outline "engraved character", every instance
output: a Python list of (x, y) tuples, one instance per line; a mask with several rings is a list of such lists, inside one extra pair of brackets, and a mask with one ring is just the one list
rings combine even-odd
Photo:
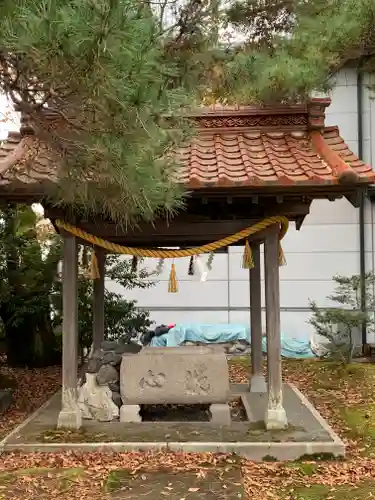
[(194, 395), (207, 394), (210, 389), (210, 385), (208, 381), (208, 377), (205, 375), (206, 369), (206, 365), (199, 365), (198, 367), (192, 370), (188, 370), (186, 376), (186, 389), (189, 394)]
[(166, 378), (164, 373), (156, 373), (156, 374), (151, 370), (149, 370), (146, 377), (144, 377), (140, 380), (139, 385), (141, 389), (148, 388), (161, 388), (164, 386), (165, 380)]

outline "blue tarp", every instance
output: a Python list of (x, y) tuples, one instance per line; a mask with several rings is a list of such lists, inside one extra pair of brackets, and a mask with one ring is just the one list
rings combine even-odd
[[(247, 341), (250, 345), (250, 330), (248, 326), (240, 324), (176, 324), (169, 332), (160, 336), (154, 336), (151, 342), (151, 346), (156, 347), (177, 347), (185, 342), (208, 343), (230, 343), (242, 340)], [(281, 355), (286, 358), (301, 359), (312, 358), (316, 356), (312, 352), (309, 339), (287, 337), (281, 334)], [(266, 352), (267, 347), (265, 338), (263, 338), (263, 352)]]
[(228, 343), (241, 340), (245, 340), (250, 343), (250, 328), (244, 325), (230, 324), (176, 324), (169, 332), (158, 337), (153, 337), (151, 344), (152, 346), (161, 347), (175, 347), (180, 345), (185, 342), (216, 343)]

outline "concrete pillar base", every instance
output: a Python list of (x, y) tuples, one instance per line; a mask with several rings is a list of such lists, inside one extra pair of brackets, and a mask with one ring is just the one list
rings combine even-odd
[(57, 428), (79, 429), (82, 425), (82, 414), (80, 409), (78, 405), (78, 393), (77, 389), (73, 388), (63, 387), (62, 392), (62, 403), (61, 410), (58, 416)]
[(288, 424), (286, 413), (284, 408), (282, 406), (270, 409), (269, 407), (266, 411), (265, 419), (265, 423), (267, 430), (281, 430), (287, 428)]
[(211, 404), (210, 406), (211, 418), (211, 422), (215, 424), (224, 425), (230, 425), (231, 421), (231, 417), (229, 404)]
[(78, 406), (76, 410), (61, 410), (58, 416), (58, 420), (57, 425), (58, 428), (62, 428), (78, 430), (82, 427), (82, 418), (80, 408), (79, 410)]
[(130, 422), (137, 423), (142, 422), (142, 418), (139, 414), (140, 410), (140, 406), (138, 405), (122, 405), (120, 409), (120, 422)]
[(267, 384), (264, 376), (262, 375), (256, 374), (258, 375), (252, 375), (250, 381), (250, 392), (255, 393), (266, 393), (267, 391)]

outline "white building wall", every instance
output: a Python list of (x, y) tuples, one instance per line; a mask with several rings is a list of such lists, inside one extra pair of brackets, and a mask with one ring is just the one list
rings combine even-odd
[[(374, 78), (369, 75), (364, 78), (363, 101), (363, 154), (364, 160), (370, 164), (375, 168), (375, 108), (374, 93), (367, 87), (370, 83), (375, 84)], [(375, 271), (375, 232), (374, 228), (375, 216), (375, 206), (367, 200), (365, 212), (365, 237), (366, 259), (366, 271)], [(368, 332), (367, 341), (371, 343), (375, 343), (375, 334)], [(375, 286), (372, 294), (375, 294)]]
[[(331, 305), (327, 297), (333, 290), (332, 276), (336, 274), (348, 275), (359, 273), (359, 212), (345, 198), (334, 202), (324, 201), (315, 201), (300, 231), (296, 231), (293, 223), (283, 241), (283, 247), (288, 265), (280, 269), (281, 309), (281, 326), (284, 334), (305, 337), (311, 334), (312, 330), (307, 321), (310, 315), (309, 300), (314, 300), (322, 307)], [(176, 267), (179, 284), (179, 294), (168, 294), (168, 283), (170, 262), (166, 261), (165, 269), (156, 287), (148, 290), (123, 291), (127, 297), (138, 300), (139, 305), (150, 310), (152, 318), (158, 323), (188, 322), (245, 323), (249, 322), (249, 294), (248, 271), (241, 268), (243, 248), (239, 247), (229, 248), (229, 253), (216, 255), (207, 282), (201, 283), (198, 276), (187, 276), (189, 259), (176, 259)], [(338, 73), (332, 95), (332, 103), (327, 112), (326, 125), (339, 125), (341, 134), (353, 152), (358, 153), (357, 90), (356, 69), (345, 69)], [(364, 159), (375, 164), (375, 106), (366, 87), (364, 91)], [(372, 221), (375, 217), (368, 202), (366, 209), (366, 262), (368, 269), (374, 269), (374, 257), (375, 237)], [(148, 261), (147, 265), (153, 270), (157, 263)], [(107, 284), (112, 290), (120, 291), (117, 285)]]

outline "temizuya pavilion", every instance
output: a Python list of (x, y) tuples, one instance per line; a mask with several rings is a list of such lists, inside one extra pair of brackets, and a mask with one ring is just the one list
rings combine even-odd
[[(45, 201), (52, 184), (59, 183), (59, 163), (47, 155), (32, 127), (24, 124), (19, 133), (11, 133), (0, 149), (0, 196), (6, 200), (27, 203), (41, 202), (44, 206), (46, 215), (58, 227), (59, 220), (107, 241), (130, 247), (154, 248), (171, 246), (185, 248), (199, 246), (229, 236), (270, 217), (281, 216), (286, 218), (271, 219), (265, 228), (248, 238), (255, 266), (250, 269), (250, 292), (252, 363), (251, 391), (258, 392), (268, 391), (268, 409), (264, 419), (268, 428), (283, 428), (286, 424), (286, 414), (283, 406), (280, 345), (279, 240), (287, 219), (294, 222), (299, 230), (314, 198), (333, 200), (345, 196), (355, 207), (368, 184), (375, 182), (375, 176), (370, 166), (366, 165), (349, 150), (336, 127), (325, 127), (325, 109), (331, 102), (327, 99), (314, 99), (304, 105), (287, 105), (257, 108), (251, 107), (224, 107), (202, 108), (191, 115), (199, 129), (198, 135), (189, 146), (183, 149), (180, 180), (190, 191), (186, 209), (169, 224), (162, 220), (157, 221), (153, 227), (144, 224), (137, 232), (122, 233), (116, 225), (98, 215), (95, 219), (87, 220), (80, 219), (78, 214), (71, 218), (69, 208), (56, 210)], [(86, 239), (80, 239), (69, 231), (61, 230), (64, 241), (63, 294), (63, 364), (62, 405), (58, 425), (75, 428), (81, 426), (81, 416), (77, 404), (77, 243), (87, 244)], [(95, 246), (100, 273), (94, 287), (94, 344), (98, 346), (103, 338), (104, 324), (104, 274), (105, 250)], [(265, 271), (268, 386), (262, 375), (261, 277), (260, 244), (265, 246)], [(245, 244), (244, 238), (236, 244)]]

